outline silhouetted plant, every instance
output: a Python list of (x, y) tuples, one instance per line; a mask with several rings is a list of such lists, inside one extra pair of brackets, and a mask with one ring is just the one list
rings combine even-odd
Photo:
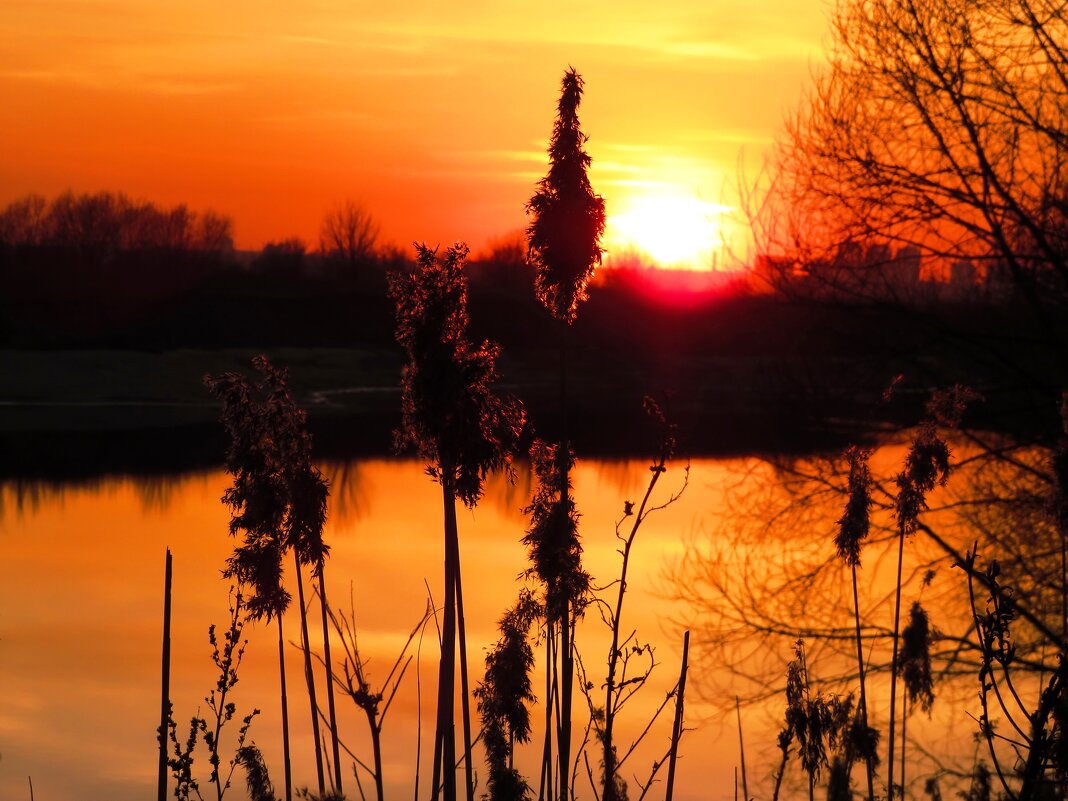
[(969, 787), (959, 795), (963, 801), (992, 801), (992, 791), (991, 774), (984, 762), (978, 761), (974, 767)]
[(850, 776), (852, 765), (863, 759), (877, 762), (878, 732), (863, 724), (855, 711), (853, 695), (825, 697), (821, 694), (812, 692), (803, 641), (799, 639), (795, 646), (795, 658), (789, 663), (787, 671), (785, 724), (779, 735), (778, 743), (782, 756), (775, 780), (773, 799), (777, 801), (788, 761), (791, 744), (797, 743), (799, 759), (808, 779), (809, 798), (813, 798), (815, 785), (823, 768), (829, 768), (828, 798), (843, 799), (851, 797)]
[(556, 318), (572, 323), (578, 306), (586, 298), (586, 286), (602, 256), (600, 241), (605, 225), (605, 206), (603, 197), (594, 193), (587, 174), (591, 159), (584, 149), (587, 136), (581, 129), (578, 114), (584, 83), (580, 75), (571, 67), (565, 73), (549, 148), (550, 168), (526, 208), (533, 219), (528, 229), (528, 257), (536, 269), (535, 286), (538, 297)]
[[(616, 524), (615, 535), (621, 546), (619, 552), (622, 558), (619, 578), (603, 589), (616, 588), (614, 603), (602, 602), (597, 606), (602, 618), (611, 631), (612, 638), (607, 658), (607, 673), (604, 685), (605, 694), (604, 707), (595, 715), (597, 732), (601, 747), (602, 779), (601, 801), (626, 801), (626, 785), (618, 771), (633, 747), (620, 759), (617, 754), (615, 739), (615, 722), (624, 705), (645, 685), (653, 667), (652, 646), (639, 644), (633, 632), (626, 637), (622, 628), (622, 615), (632, 551), (638, 532), (650, 515), (675, 503), (688, 486), (689, 468), (687, 464), (682, 485), (660, 504), (652, 504), (653, 494), (661, 476), (667, 471), (666, 462), (673, 457), (676, 445), (675, 429), (654, 399), (647, 397), (644, 401), (646, 412), (658, 427), (660, 436), (659, 449), (649, 468), (651, 475), (639, 505), (625, 500), (623, 515)], [(627, 673), (631, 657), (649, 653), (648, 666), (636, 675)], [(624, 522), (633, 518), (628, 531), (624, 531)]]
[(908, 452), (903, 469), (896, 479), (895, 514), (898, 526), (898, 546), (894, 617), (887, 763), (890, 776), (888, 780), (888, 801), (892, 801), (895, 787), (893, 779), (896, 724), (896, 702), (897, 682), (901, 667), (899, 657), (902, 574), (905, 538), (918, 530), (920, 514), (927, 510), (927, 495), (938, 485), (945, 485), (950, 473), (950, 448), (939, 432), (939, 428), (957, 428), (968, 403), (979, 397), (973, 391), (957, 385), (952, 390), (935, 392), (927, 406), (927, 415), (920, 425)]
[(475, 691), (483, 726), (483, 738), (489, 771), (488, 786), (490, 801), (524, 801), (530, 797), (530, 787), (513, 764), (514, 743), (527, 743), (530, 733), (530, 705), (535, 701), (530, 675), (534, 664), (534, 655), (529, 639), (530, 627), (542, 613), (542, 608), (529, 590), (522, 590), (515, 606), (504, 615), (499, 623), (500, 639), (486, 655), (486, 667), (484, 680)]
[(930, 652), (932, 640), (932, 633), (927, 613), (918, 601), (911, 605), (909, 621), (902, 633), (902, 643), (901, 660), (903, 681), (909, 701), (914, 704), (918, 703), (923, 711), (930, 712), (934, 699)]
[[(583, 80), (572, 67), (565, 72), (549, 147), (550, 168), (526, 208), (532, 219), (528, 229), (528, 258), (535, 269), (535, 291), (538, 298), (561, 324), (560, 341), (560, 388), (562, 425), (559, 440), (560, 476), (560, 497), (566, 508), (570, 485), (568, 474), (572, 458), (567, 433), (567, 328), (574, 321), (578, 306), (586, 298), (586, 286), (602, 256), (600, 241), (605, 225), (604, 199), (593, 192), (587, 173), (591, 160), (584, 148), (587, 137), (581, 130), (577, 113), (583, 90)], [(557, 724), (559, 788), (559, 801), (569, 801), (568, 776), (570, 757), (571, 717), (574, 658), (570, 621), (575, 614), (566, 610), (559, 617), (559, 666), (547, 670), (558, 687), (559, 699)], [(550, 612), (546, 642), (547, 657), (552, 654), (556, 621)], [(547, 756), (551, 749), (551, 726), (546, 725), (545, 749)], [(560, 523), (565, 524), (567, 513), (560, 515)]]
[[(848, 498), (844, 514), (838, 521), (839, 527), (835, 542), (838, 555), (850, 569), (852, 589), (859, 688), (858, 719), (861, 726), (868, 728), (866, 674), (861, 632), (857, 571), (861, 563), (861, 550), (870, 530), (870, 522), (872, 478), (869, 467), (870, 451), (853, 446), (846, 453), (849, 465)], [(844, 762), (837, 764), (834, 786), (836, 792), (843, 793), (849, 782), (848, 765)], [(871, 757), (865, 760), (869, 801), (874, 801), (874, 762)]]
[(803, 642), (798, 640), (795, 650), (795, 659), (788, 667), (786, 691), (787, 707), (785, 715), (787, 728), (798, 745), (798, 756), (808, 777), (810, 800), (821, 768), (826, 762), (826, 735), (830, 717), (820, 697), (812, 698)]
[[(530, 503), (523, 511), (531, 521), (523, 540), (527, 546), (531, 566), (527, 573), (537, 578), (543, 587), (545, 618), (546, 683), (545, 698), (545, 738), (540, 782), (539, 799), (553, 786), (551, 744), (553, 711), (559, 709), (557, 724), (558, 738), (562, 737), (565, 726), (570, 733), (570, 715), (562, 715), (561, 673), (569, 660), (560, 654), (560, 667), (555, 655), (565, 647), (558, 646), (557, 633), (570, 654), (575, 621), (583, 612), (590, 591), (590, 576), (581, 566), (582, 548), (577, 529), (578, 515), (571, 493), (570, 470), (574, 464), (574, 456), (570, 448), (535, 440), (530, 449), (531, 468), (536, 482), (535, 491)], [(568, 766), (561, 761), (557, 767), (558, 774), (566, 774)]]
[(412, 659), (407, 650), (434, 613), (429, 604), (422, 618), (412, 630), (380, 689), (373, 689), (367, 675), (367, 664), (360, 653), (356, 631), (354, 605), (350, 595), (350, 609), (347, 616), (341, 609), (330, 611), (330, 620), (339, 638), (343, 651), (341, 673), (332, 675), (333, 680), (365, 715), (372, 745), (373, 762), (371, 767), (354, 758), (354, 763), (369, 773), (375, 782), (377, 801), (385, 801), (381, 742), (382, 732), (388, 712)]
[[(994, 559), (984, 569), (977, 566), (977, 544), (954, 563), (967, 574), (970, 606), (977, 636), (980, 659), (978, 675), (981, 714), (978, 720), (980, 736), (985, 740), (994, 771), (1005, 797), (1014, 801), (1030, 801), (1055, 793), (1068, 772), (1068, 661), (1064, 658), (1063, 643), (1058, 633), (1002, 577), (1002, 566)], [(1026, 694), (1022, 694), (1015, 675), (1030, 668), (1020, 657), (1012, 630), (1018, 622), (1026, 623), (1049, 644), (1059, 649), (1056, 664), (1035, 700), (1030, 702)], [(962, 798), (990, 797), (991, 774), (984, 764), (978, 763), (971, 788)], [(999, 743), (1011, 750), (1012, 767), (1005, 766), (997, 747)], [(976, 595), (976, 583), (987, 591), (987, 603), (981, 611)], [(1012, 730), (1003, 734), (995, 729), (1002, 718)], [(994, 718), (995, 704), (999, 718)]]
[(168, 763), (176, 783), (174, 796), (182, 801), (195, 797), (202, 800), (198, 781), (194, 775), (194, 752), (198, 739), (201, 737), (208, 752), (208, 761), (211, 768), (208, 782), (215, 787), (217, 801), (221, 801), (229, 788), (235, 767), (241, 763), (241, 756), (250, 725), (259, 712), (257, 708), (243, 718), (236, 736), (235, 756), (230, 760), (224, 776), (221, 770), (220, 741), (223, 730), (236, 716), (236, 704), (228, 698), (238, 682), (238, 673), (248, 640), (241, 639), (244, 626), (249, 616), (240, 592), (231, 593), (230, 624), (223, 633), (221, 643), (214, 623), (209, 628), (209, 639), (212, 649), (212, 660), (218, 671), (216, 685), (204, 700), (211, 714), (211, 720), (196, 715), (191, 718), (188, 734), (184, 742), (179, 741), (177, 724), (172, 715), (168, 719), (169, 738), (174, 752)]
[[(311, 668), (301, 568), (309, 564), (320, 581), (320, 600), (325, 610), (326, 596), (322, 581), (324, 562), (330, 550), (322, 538), (328, 490), (325, 480), (311, 462), (311, 439), (306, 428), (306, 416), (289, 395), (285, 371), (274, 368), (264, 355), (254, 358), (253, 365), (263, 378), (253, 386), (245, 376), (233, 372), (205, 379), (205, 384), (223, 403), (222, 421), (230, 437), (226, 469), (234, 477), (222, 500), (233, 510), (229, 529), (233, 536), (244, 530), (244, 537), (228, 561), (225, 573), (253, 590), (248, 606), (251, 619), (277, 619), (282, 699), (283, 737), (287, 800), (292, 796), (288, 736), (288, 706), (286, 701), (282, 617), (291, 597), (282, 584), (282, 559), (287, 549), (293, 551), (299, 593), (302, 633), (305, 644), (305, 668), (312, 718), (320, 793), (324, 786), (313, 673)], [(336, 740), (336, 722), (331, 721), (331, 737)], [(324, 641), (328, 642), (329, 630), (324, 628)]]
[[(482, 496), (484, 479), (491, 471), (508, 468), (526, 415), (518, 401), (493, 393), (499, 347), (486, 342), (476, 345), (468, 339), (467, 288), (462, 268), (469, 249), (458, 243), (448, 248), (440, 260), (435, 250), (417, 244), (419, 264), (414, 274), (392, 274), (389, 288), (397, 310), (396, 338), (409, 357), (402, 374), (402, 426), (395, 437), (398, 448), (413, 446), (428, 463), (427, 473), (442, 486), (444, 505), (445, 560), (445, 593), (432, 797), (437, 798), (441, 768), (451, 772), (456, 761), (453, 734), (453, 706), (457, 633), (459, 638), (465, 749), (466, 782), (468, 801), (474, 796), (466, 654), (455, 499), (472, 508)], [(446, 801), (455, 799), (455, 781), (444, 781)]]
[(914, 706), (918, 703), (921, 709), (929, 714), (934, 700), (930, 652), (932, 639), (932, 634), (928, 616), (919, 601), (914, 601), (910, 609), (909, 620), (902, 633), (901, 660), (902, 677), (905, 691), (902, 720), (901, 774), (900, 785), (903, 793), (906, 786), (905, 776), (906, 772), (907, 726), (910, 705)]
[(530, 517), (530, 524), (522, 541), (527, 546), (531, 567), (527, 573), (537, 578), (544, 588), (544, 604), (547, 620), (555, 624), (568, 620), (568, 615), (574, 616), (580, 613), (586, 602), (590, 587), (590, 576), (581, 566), (582, 545), (578, 533), (579, 514), (570, 492), (561, 492), (562, 482), (567, 481), (567, 490), (572, 489), (568, 475), (575, 462), (573, 451), (536, 439), (529, 452), (531, 467), (536, 483), (530, 503), (522, 512)]
[(253, 743), (238, 750), (237, 761), (246, 771), (246, 783), (250, 801), (276, 801), (273, 785), (270, 780), (269, 773), (261, 752)]

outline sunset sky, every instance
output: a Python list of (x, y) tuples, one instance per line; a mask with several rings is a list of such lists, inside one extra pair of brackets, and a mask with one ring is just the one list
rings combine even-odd
[(585, 77), (587, 92), (580, 112), (594, 164), (591, 179), (608, 204), (610, 249), (620, 250), (629, 238), (665, 261), (693, 260), (694, 243), (724, 234), (737, 251), (744, 236), (719, 218), (736, 204), (739, 155), (754, 169), (822, 57), (829, 7), (819, 0), (521, 1), (372, 4), (361, 0), (301, 2), (176, 0), (162, 5), (134, 0), (4, 0), (0, 10), (0, 204), (29, 192), (116, 190), (161, 203), (215, 208), (234, 217), (237, 247), (254, 248), (270, 240), (297, 235), (314, 247), (325, 210), (344, 199), (356, 199), (371, 210), (391, 243), (468, 241), (476, 252), (525, 226), (524, 205), (546, 168), (545, 152), (563, 71), (571, 64)]

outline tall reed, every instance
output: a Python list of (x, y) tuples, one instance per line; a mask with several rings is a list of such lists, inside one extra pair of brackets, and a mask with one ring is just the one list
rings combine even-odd
[(902, 470), (896, 479), (897, 489), (894, 508), (898, 531), (898, 537), (891, 675), (887, 762), (888, 779), (887, 801), (892, 801), (895, 790), (893, 777), (896, 727), (897, 684), (901, 668), (899, 656), (900, 647), (902, 578), (905, 539), (920, 528), (919, 516), (928, 509), (927, 496), (936, 486), (946, 484), (950, 474), (950, 448), (939, 432), (939, 428), (955, 428), (959, 423), (968, 403), (978, 397), (971, 390), (958, 386), (948, 391), (936, 392), (927, 405), (927, 415), (920, 425), (911, 445)]
[[(869, 730), (866, 684), (866, 672), (864, 656), (859, 600), (857, 571), (861, 564), (861, 550), (870, 530), (871, 491), (872, 481), (869, 466), (870, 451), (853, 446), (846, 453), (849, 466), (848, 497), (845, 512), (838, 522), (839, 527), (835, 542), (838, 555), (850, 569), (854, 618), (857, 665), (859, 686), (858, 725)], [(874, 801), (874, 777), (877, 754), (873, 748), (865, 757), (866, 776), (869, 801)]]
[(444, 601), (432, 796), (435, 800), (442, 785), (446, 801), (455, 801), (455, 779), (449, 775), (455, 767), (454, 706), (457, 636), (460, 640), (466, 797), (473, 801), (474, 792), (464, 629), (462, 610), (462, 593), (456, 500), (473, 509), (482, 495), (484, 479), (491, 471), (508, 468), (526, 416), (516, 400), (498, 395), (490, 387), (497, 377), (495, 364), (500, 348), (487, 342), (477, 344), (468, 339), (467, 288), (462, 268), (469, 249), (456, 243), (439, 258), (436, 250), (417, 244), (418, 266), (412, 274), (396, 273), (390, 277), (390, 294), (396, 305), (396, 338), (409, 356), (402, 374), (402, 425), (396, 436), (397, 447), (413, 446), (428, 463), (427, 472), (442, 487), (445, 554)]
[[(262, 377), (255, 384), (239, 373), (227, 373), (217, 377), (205, 376), (205, 385), (223, 404), (221, 420), (230, 437), (226, 466), (234, 481), (223, 495), (223, 502), (231, 509), (230, 534), (245, 533), (229, 558), (224, 573), (252, 590), (247, 605), (251, 619), (277, 620), (286, 801), (292, 799), (292, 783), (282, 618), (292, 598), (283, 585), (283, 558), (287, 550), (293, 551), (298, 572), (302, 565), (314, 565), (320, 572), (329, 549), (323, 539), (328, 485), (311, 461), (311, 438), (306, 429), (306, 416), (289, 394), (286, 372), (275, 368), (264, 355), (253, 358), (253, 366)], [(306, 670), (309, 694), (314, 692), (311, 671)], [(301, 603), (302, 631), (306, 626), (306, 610)], [(324, 786), (320, 759), (318, 777), (320, 787)], [(317, 731), (317, 714), (313, 707), (313, 731)]]
[[(584, 148), (587, 136), (581, 129), (578, 113), (584, 87), (583, 78), (571, 67), (564, 74), (548, 151), (550, 159), (549, 169), (526, 208), (532, 219), (528, 229), (528, 258), (535, 269), (535, 293), (559, 325), (559, 383), (561, 427), (556, 450), (560, 461), (558, 484), (560, 503), (567, 508), (571, 486), (569, 474), (573, 459), (568, 435), (567, 362), (569, 326), (574, 322), (579, 304), (586, 298), (586, 287), (602, 256), (601, 239), (606, 221), (604, 199), (593, 191), (587, 174), (591, 160)], [(559, 663), (546, 671), (557, 681), (547, 689), (547, 696), (558, 693), (559, 711), (557, 716), (558, 788), (560, 801), (569, 801), (568, 778), (570, 763), (574, 661), (573, 637), (575, 612), (571, 609), (572, 599), (565, 599), (562, 615), (551, 613), (547, 622), (546, 653), (552, 659), (554, 636), (559, 635)], [(551, 727), (546, 725), (545, 753), (551, 752)]]

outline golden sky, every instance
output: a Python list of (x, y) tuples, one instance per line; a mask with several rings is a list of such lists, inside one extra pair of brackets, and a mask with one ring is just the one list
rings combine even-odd
[(468, 241), (476, 251), (525, 225), (524, 205), (546, 168), (545, 152), (563, 71), (572, 64), (587, 80), (581, 115), (594, 165), (591, 180), (607, 201), (612, 247), (622, 247), (624, 232), (677, 224), (687, 203), (717, 217), (721, 206), (735, 206), (739, 153), (754, 167), (821, 59), (828, 8), (822, 0), (571, 0), (371, 3), (354, 0), (283, 2), (272, 0), (3, 0), (0, 17), (0, 204), (29, 192), (116, 190), (161, 203), (214, 208), (233, 216), (238, 247), (258, 247), (268, 240), (297, 235), (314, 246), (325, 210), (350, 197), (366, 205), (380, 222), (386, 239), (395, 243)]

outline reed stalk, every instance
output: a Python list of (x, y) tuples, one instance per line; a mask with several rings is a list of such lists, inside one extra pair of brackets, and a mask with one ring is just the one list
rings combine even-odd
[[(171, 709), (169, 691), (170, 686), (172, 583), (172, 556), (169, 546), (166, 550), (165, 563), (164, 601), (162, 648), (162, 662), (161, 713), (159, 733), (158, 788), (158, 801), (166, 801), (167, 791), (168, 758), (167, 747), (167, 734)], [(33, 794), (31, 778), (30, 783), (31, 799)]]

